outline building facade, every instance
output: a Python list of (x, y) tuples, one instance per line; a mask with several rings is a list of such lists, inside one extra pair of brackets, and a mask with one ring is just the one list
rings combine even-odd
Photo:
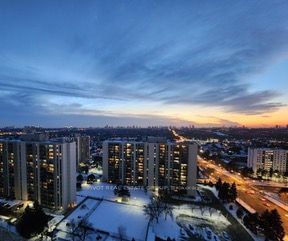
[(197, 153), (198, 147), (196, 144), (186, 143), (154, 142), (117, 141), (105, 141), (103, 144), (103, 177), (105, 181), (121, 184), (137, 186), (158, 187), (163, 187), (177, 191), (181, 189), (186, 190), (188, 194), (194, 194), (196, 185), (197, 161)]
[(254, 172), (255, 173), (256, 173), (258, 169), (263, 169), (267, 171), (273, 170), (274, 171), (278, 171), (282, 174), (288, 171), (288, 150), (277, 149), (261, 148), (249, 148), (248, 151), (247, 167), (252, 168)]
[(0, 197), (5, 197), (13, 199), (37, 201), (45, 207), (55, 209), (65, 208), (74, 204), (76, 196), (76, 146), (75, 142), (51, 141), (32, 141), (10, 140), (0, 140)]
[(74, 138), (74, 139), (76, 142), (76, 162), (77, 167), (78, 167), (80, 163), (86, 163), (89, 161), (90, 157), (90, 137), (88, 136), (84, 136), (76, 135)]

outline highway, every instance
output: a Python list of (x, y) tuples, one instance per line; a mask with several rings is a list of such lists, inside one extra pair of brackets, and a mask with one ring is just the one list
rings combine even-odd
[[(283, 222), (283, 226), (285, 230), (286, 235), (284, 239), (288, 241), (288, 212), (271, 202), (264, 197), (265, 196), (264, 192), (266, 191), (267, 187), (262, 187), (254, 184), (252, 180), (248, 179), (245, 180), (242, 176), (237, 173), (231, 173), (223, 168), (210, 161), (206, 161), (199, 157), (198, 160), (198, 166), (203, 170), (205, 175), (214, 183), (221, 177), (222, 181), (225, 181), (231, 183), (235, 182), (237, 186), (238, 197), (259, 213), (261, 213), (267, 209), (269, 210), (276, 209), (279, 213)], [(271, 192), (271, 187), (268, 188)], [(276, 187), (275, 189), (280, 189)]]
[[(279, 189), (279, 187), (268, 187), (257, 185), (253, 180), (249, 179), (245, 179), (238, 173), (232, 173), (223, 168), (220, 164), (220, 166), (211, 161), (205, 160), (198, 156), (198, 165), (204, 172), (203, 174), (208, 177), (208, 182), (209, 180), (215, 183), (220, 176), (222, 180), (227, 182), (231, 183), (235, 182), (237, 186), (237, 193), (239, 198), (260, 214), (267, 209), (269, 210), (276, 209), (280, 214), (284, 229), (286, 234), (284, 238), (285, 241), (288, 241), (288, 212), (271, 202), (265, 198), (265, 191), (269, 191), (270, 193), (273, 188), (276, 193)], [(183, 136), (179, 135), (175, 130), (171, 129), (171, 130), (177, 141), (190, 141)]]

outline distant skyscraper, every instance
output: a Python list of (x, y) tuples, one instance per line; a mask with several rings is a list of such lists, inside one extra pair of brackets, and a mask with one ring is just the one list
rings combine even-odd
[(270, 169), (279, 171), (280, 173), (284, 173), (288, 171), (288, 150), (275, 149), (263, 148), (249, 148), (248, 151), (247, 167), (254, 169), (252, 170), (256, 173), (258, 169), (263, 169), (269, 171), (270, 171)]
[(188, 190), (187, 194), (194, 194), (196, 183), (197, 161), (197, 144), (182, 143), (156, 142), (117, 141), (105, 141), (103, 145), (103, 177), (109, 182), (130, 185), (136, 185), (154, 187), (166, 187), (166, 188), (178, 190), (182, 188)]
[(51, 141), (35, 141), (5, 140), (1, 139), (0, 142), (0, 196), (23, 200), (38, 200), (43, 206), (54, 209), (65, 208), (74, 203), (76, 196), (76, 179), (75, 175), (76, 171), (76, 146), (75, 142), (68, 143), (59, 140)]

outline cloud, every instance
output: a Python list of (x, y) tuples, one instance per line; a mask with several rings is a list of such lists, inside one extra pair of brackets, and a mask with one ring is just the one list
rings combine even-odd
[(145, 127), (146, 126), (184, 126), (193, 125), (197, 127), (207, 127), (238, 126), (238, 123), (224, 119), (220, 119), (216, 117), (209, 117), (213, 122), (203, 122), (199, 123), (194, 121), (190, 121), (182, 119), (176, 116), (171, 116), (163, 114), (142, 114), (120, 113), (113, 111), (98, 109), (88, 109), (78, 103), (65, 104), (63, 105), (50, 103), (49, 105), (43, 104), (37, 97), (19, 93), (13, 94), (6, 92), (1, 92), (0, 99), (0, 103), (5, 106), (5, 115), (2, 115), (0, 119), (0, 126), (9, 126), (14, 125), (18, 126), (33, 125), (40, 125), (46, 127), (56, 127), (68, 125), (86, 127), (103, 127), (107, 125), (114, 126), (130, 126), (132, 125)]
[[(100, 116), (126, 119), (119, 113), (113, 112), (107, 103), (106, 109), (96, 108), (92, 111), (88, 104), (95, 106), (103, 100), (111, 103), (122, 102), (127, 104), (137, 102), (141, 108), (141, 103), (154, 103), (168, 110), (172, 105), (181, 106), (214, 107), (228, 113), (238, 113), (248, 115), (261, 115), (278, 110), (287, 104), (277, 98), (288, 90), (267, 89), (259, 84), (259, 89), (252, 88), (250, 80), (252, 76), (263, 71), (278, 60), (287, 57), (288, 49), (288, 35), (286, 11), (288, 5), (287, 1), (271, 2), (267, 1), (262, 3), (242, 1), (231, 3), (231, 1), (200, 3), (185, 1), (181, 4), (163, 1), (131, 2), (127, 3), (117, 2), (89, 2), (84, 6), (76, 1), (60, 1), (56, 5), (42, 3), (13, 5), (6, 3), (0, 3), (0, 30), (3, 34), (0, 43), (0, 90), (9, 94), (10, 101), (1, 97), (1, 102), (9, 107), (3, 108), (3, 113), (8, 113), (11, 118), (21, 105), (30, 110), (31, 117), (45, 113), (56, 114), (52, 110), (58, 107), (64, 115), (85, 116), (91, 120), (93, 113)], [(134, 117), (140, 119), (158, 118), (147, 111), (147, 116), (139, 116), (135, 113)], [(173, 117), (164, 116), (165, 121), (173, 121)], [(237, 124), (224, 119), (222, 123)], [(66, 9), (67, 15), (58, 9)], [(61, 102), (55, 106), (56, 99)], [(70, 104), (79, 101), (78, 105)], [(24, 101), (14, 101), (20, 98)], [(85, 100), (88, 106), (84, 106)]]

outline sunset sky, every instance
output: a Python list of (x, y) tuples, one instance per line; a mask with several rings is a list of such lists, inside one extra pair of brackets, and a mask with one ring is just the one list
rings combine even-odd
[(141, 126), (162, 125), (228, 126), (243, 125), (254, 127), (263, 127), (288, 124), (288, 0), (191, 1), (145, 0), (94, 0), (28, 1), (0, 0), (0, 100), (1, 106), (0, 127), (8, 126), (40, 125), (46, 127), (55, 127), (67, 125), (83, 127), (112, 125), (116, 126), (137, 125)]

